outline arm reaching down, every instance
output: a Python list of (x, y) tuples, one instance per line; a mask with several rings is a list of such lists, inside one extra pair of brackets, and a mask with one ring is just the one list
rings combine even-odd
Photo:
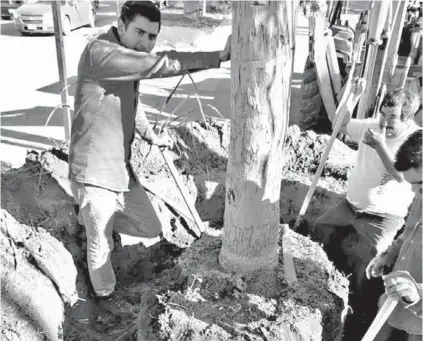
[(162, 133), (161, 135), (157, 135), (151, 126), (145, 113), (141, 106), (138, 106), (137, 113), (137, 118), (136, 131), (140, 134), (141, 138), (148, 142), (149, 144), (156, 145), (160, 147), (166, 147), (172, 149), (173, 147), (173, 141), (167, 133), (167, 132)]
[(396, 261), (398, 257), (401, 248), (404, 242), (404, 231), (398, 238), (394, 240), (392, 244), (388, 248), (388, 249), (379, 255), (373, 258), (369, 263), (366, 269), (366, 277), (369, 279), (373, 277), (380, 277), (383, 275), (383, 271), (385, 267), (389, 267), (393, 265)]

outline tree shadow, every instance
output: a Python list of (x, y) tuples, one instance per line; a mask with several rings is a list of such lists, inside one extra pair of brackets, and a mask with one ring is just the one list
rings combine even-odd
[[(37, 148), (35, 149), (45, 148), (45, 146), (58, 146), (64, 143), (63, 141), (55, 138), (48, 137), (45, 133), (46, 129), (52, 127), (63, 127), (63, 109), (59, 108), (55, 111), (46, 127), (47, 120), (55, 108), (43, 106), (36, 106), (36, 107), (10, 111), (5, 111), (0, 114), (1, 121), (1, 139), (2, 143), (29, 148)], [(31, 132), (27, 132), (27, 127), (38, 127), (41, 129), (32, 129)]]
[(1, 136), (0, 141), (5, 144), (32, 149), (43, 149), (47, 146), (55, 147), (62, 145), (64, 141), (35, 134), (31, 134), (19, 131), (10, 129), (0, 128)]
[[(201, 112), (198, 101), (195, 95), (196, 90), (194, 84), (181, 84), (176, 91), (165, 107), (164, 112), (160, 114), (163, 105), (174, 88), (164, 88), (160, 85), (157, 91), (152, 87), (144, 89), (150, 92), (143, 91), (142, 81), (140, 84), (140, 99), (142, 103), (142, 107), (149, 118), (150, 122), (161, 121), (174, 118), (179, 115), (188, 114), (180, 118), (186, 118), (190, 121), (202, 120)], [(231, 82), (230, 77), (218, 77), (196, 81), (196, 85), (204, 114), (208, 116), (230, 118), (230, 109), (231, 101), (230, 86)], [(188, 95), (191, 95), (178, 110), (174, 113), (173, 117), (169, 116), (182, 102)], [(155, 92), (162, 93), (158, 95), (151, 92)], [(174, 78), (173, 80), (178, 80), (181, 78)], [(189, 79), (185, 76), (185, 80)]]
[[(51, 107), (41, 106), (37, 106), (35, 107), (29, 108), (10, 111), (5, 111), (1, 113), (1, 124), (3, 127), (24, 126), (45, 126), (48, 118), (55, 108)], [(48, 126), (53, 126), (58, 127), (63, 126), (63, 118), (62, 109), (58, 108), (51, 117)]]
[[(35, 90), (43, 92), (47, 93), (60, 95), (63, 89), (60, 81), (53, 83)], [(72, 76), (67, 78), (67, 87), (68, 95), (71, 96), (75, 96), (76, 86), (76, 82), (77, 78), (76, 76)]]

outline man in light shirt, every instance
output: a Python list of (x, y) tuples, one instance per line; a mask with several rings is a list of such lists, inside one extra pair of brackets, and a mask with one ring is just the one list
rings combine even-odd
[[(323, 243), (329, 256), (342, 272), (352, 273), (351, 283), (359, 288), (364, 278), (366, 266), (373, 257), (383, 252), (392, 242), (397, 232), (404, 225), (404, 220), (414, 196), (411, 186), (394, 167), (394, 156), (397, 150), (407, 137), (419, 128), (414, 122), (413, 118), (419, 106), (419, 98), (406, 89), (397, 89), (387, 94), (381, 104), (379, 118), (357, 119), (351, 119), (351, 115), (365, 87), (364, 79), (354, 79), (349, 97), (346, 104), (347, 113), (339, 133), (346, 134), (359, 143), (356, 163), (349, 176), (347, 193), (346, 197), (320, 217), (315, 223), (315, 236), (317, 240)], [(347, 235), (354, 234), (359, 248), (346, 245)], [(333, 124), (335, 118), (333, 112), (329, 117)]]
[[(423, 134), (420, 128), (410, 136), (399, 149), (395, 163), (395, 168), (402, 172), (406, 181), (412, 184), (417, 197), (403, 233), (393, 242), (387, 250), (370, 262), (366, 270), (367, 278), (382, 277), (385, 288), (385, 294), (381, 296), (380, 303), (381, 306), (388, 295), (400, 297), (400, 301), (376, 337), (375, 341), (401, 340), (412, 341), (422, 340), (422, 202), (421, 198), (422, 186), (422, 152)], [(394, 265), (393, 271), (387, 275), (383, 276), (385, 268)]]

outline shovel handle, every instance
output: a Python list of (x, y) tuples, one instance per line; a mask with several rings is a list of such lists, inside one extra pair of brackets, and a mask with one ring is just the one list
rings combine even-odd
[(361, 341), (373, 341), (384, 324), (388, 318), (399, 302), (399, 298), (397, 297), (388, 296), (381, 308), (378, 312), (376, 316), (371, 325), (364, 336)]
[[(353, 61), (342, 98), (336, 110), (335, 117), (335, 125), (332, 132), (329, 142), (324, 152), (321, 157), (319, 165), (302, 205), (298, 216), (292, 230), (296, 231), (300, 224), (302, 219), (306, 212), (312, 197), (317, 186), (318, 181), (325, 165), (330, 152), (333, 145), (346, 115), (347, 111), (344, 106), (348, 99), (350, 90), (351, 89), (352, 79), (354, 74), (359, 53), (358, 52), (360, 45), (358, 44), (355, 50)], [(342, 111), (343, 107), (345, 109)]]
[(375, 44), (380, 45), (382, 42), (381, 37), (387, 21), (390, 10), (390, 0), (386, 0), (382, 1), (373, 1), (372, 8), (370, 9), (368, 29), (368, 40), (369, 44)]
[(160, 149), (162, 155), (168, 167), (171, 174), (174, 179), (179, 190), (182, 196), (184, 201), (190, 212), (198, 228), (198, 229), (192, 231), (196, 234), (196, 236), (199, 238), (204, 229), (203, 227), (203, 223), (196, 209), (189, 199), (188, 200), (189, 196), (184, 185), (179, 177), (179, 173), (173, 163), (173, 161), (168, 154), (168, 151)]
[[(192, 230), (197, 237), (199, 238), (204, 229), (202, 221), (194, 205), (190, 202), (189, 197), (184, 185), (179, 177), (179, 173), (174, 164), (172, 159), (169, 155), (167, 150), (163, 150), (158, 147), (160, 151), (177, 186), (187, 207), (189, 210), (198, 229)], [(142, 136), (139, 130), (136, 128), (137, 133)]]

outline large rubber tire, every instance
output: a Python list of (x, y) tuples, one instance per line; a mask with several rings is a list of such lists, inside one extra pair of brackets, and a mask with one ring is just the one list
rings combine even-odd
[(299, 103), (300, 111), (299, 125), (301, 130), (313, 130), (318, 133), (330, 133), (332, 125), (327, 115), (318, 86), (317, 76), (314, 64), (308, 56), (305, 66), (301, 88), (300, 101)]

